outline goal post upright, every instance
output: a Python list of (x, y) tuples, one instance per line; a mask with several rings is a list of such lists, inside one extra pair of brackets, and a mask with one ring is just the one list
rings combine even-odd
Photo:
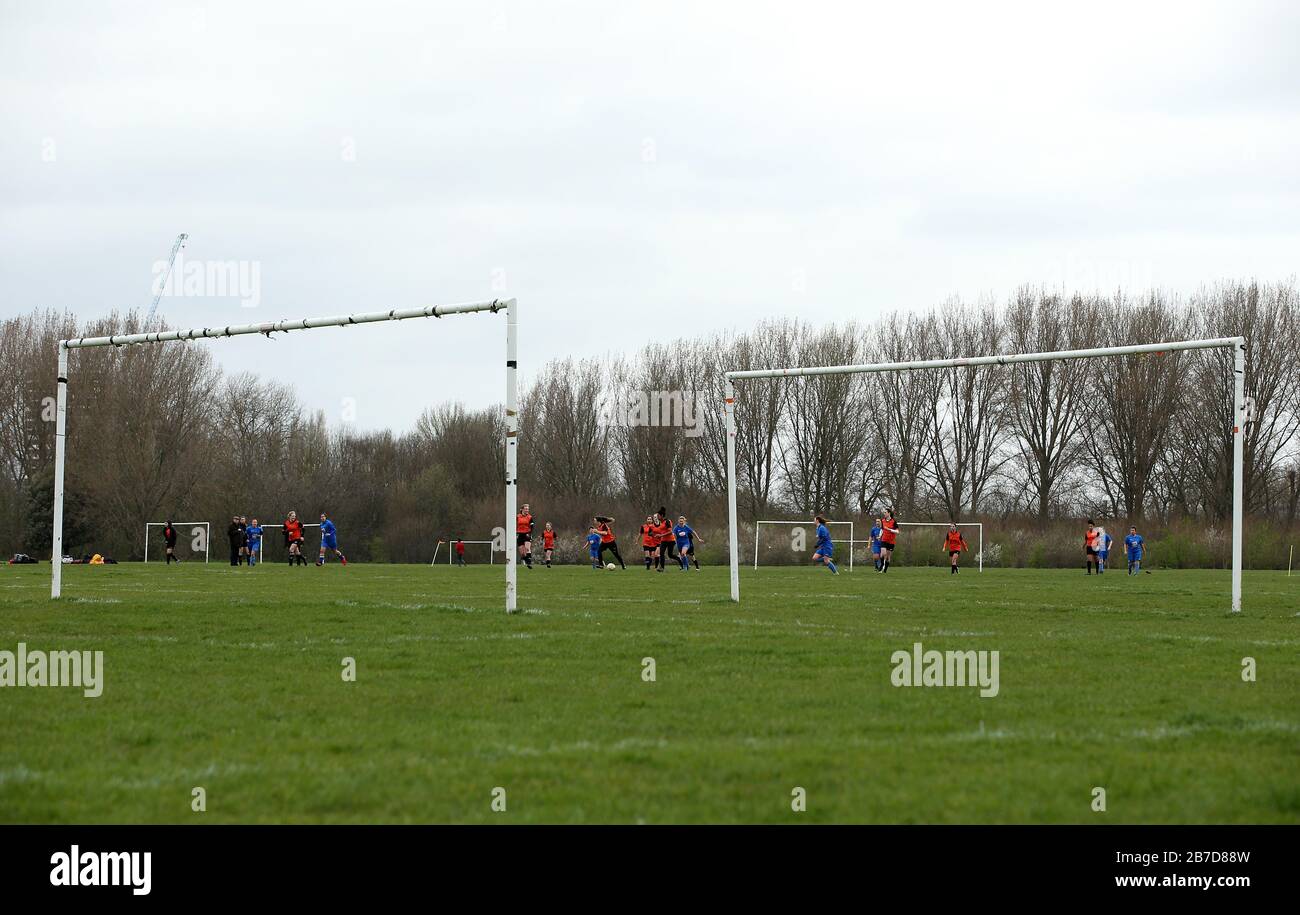
[(63, 526), (64, 487), (66, 452), (66, 415), (69, 351), (67, 341), (61, 341), (58, 346), (55, 449), (53, 526), (52, 531), (52, 579), (51, 590), (53, 598), (58, 598), (61, 593), (63, 546)]
[(517, 608), (517, 550), (512, 549), (509, 539), (514, 529), (517, 507), (517, 490), (518, 432), (519, 426), (517, 380), (517, 314), (516, 301), (512, 298), (506, 302), (506, 377), (505, 408), (505, 494), (506, 500), (504, 533), (506, 593), (506, 613), (514, 613)]
[(1242, 596), (1241, 574), (1242, 570), (1244, 508), (1244, 444), (1246, 415), (1245, 410), (1245, 356), (1246, 344), (1243, 337), (1233, 338), (1232, 345), (1234, 356), (1233, 462), (1233, 527), (1232, 550), (1232, 613), (1241, 612)]
[[(516, 503), (516, 487), (518, 424), (517, 399), (517, 299), (511, 298), (365, 313), (273, 322), (64, 339), (58, 343), (52, 555), (51, 598), (61, 598), (66, 460), (66, 415), (69, 350), (95, 347), (141, 345), (261, 334), (268, 337), (272, 334), (328, 327), (347, 327), (353, 325), (484, 312), (495, 313), (505, 311), (507, 319), (505, 441), (507, 533), (513, 521)], [(512, 553), (507, 551), (506, 580), (506, 610), (513, 613), (516, 606), (516, 571)]]
[(726, 420), (726, 445), (728, 496), (730, 577), (731, 600), (739, 602), (739, 583), (738, 528), (736, 480), (736, 432), (735, 409), (735, 390), (731, 374), (725, 376), (724, 393), (724, 409)]
[(1241, 612), (1241, 585), (1244, 502), (1244, 449), (1246, 342), (1244, 336), (1043, 352), (978, 356), (958, 358), (881, 363), (727, 371), (724, 376), (728, 458), (727, 469), (730, 538), (731, 596), (733, 601), (739, 602), (739, 561), (737, 531), (735, 450), (735, 382), (752, 379), (806, 377), (845, 374), (861, 374), (1016, 364), (1142, 354), (1162, 354), (1176, 351), (1229, 348), (1233, 351), (1233, 512), (1231, 612)]

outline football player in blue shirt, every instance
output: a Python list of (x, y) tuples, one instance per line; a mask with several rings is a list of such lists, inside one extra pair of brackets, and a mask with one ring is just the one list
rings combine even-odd
[(826, 519), (818, 514), (815, 518), (817, 524), (816, 533), (817, 541), (815, 550), (811, 560), (816, 563), (823, 563), (834, 575), (839, 573), (833, 561), (833, 544), (826, 523)]
[(593, 570), (599, 570), (603, 567), (600, 560), (601, 556), (601, 535), (595, 527), (589, 528), (589, 530), (586, 540), (588, 545)]
[(246, 528), (245, 532), (248, 552), (247, 563), (250, 567), (256, 565), (260, 557), (261, 541), (263, 534), (263, 530), (257, 518), (253, 518), (251, 522)]
[(1125, 538), (1129, 575), (1138, 575), (1141, 570), (1141, 561), (1144, 557), (1145, 547), (1144, 538), (1137, 533), (1136, 526), (1131, 526), (1129, 535)]
[(882, 532), (881, 519), (876, 518), (873, 526), (870, 532), (870, 549), (873, 556), (874, 564), (876, 571), (880, 571), (882, 562), (881, 551), (881, 534)]
[(322, 512), (320, 518), (321, 544), (316, 565), (320, 566), (324, 565), (327, 549), (332, 550), (338, 557), (342, 565), (347, 566), (347, 560), (344, 554), (339, 550), (337, 540), (337, 531), (334, 524), (328, 517), (326, 513)]
[[(684, 515), (678, 517), (677, 523), (672, 532), (674, 536), (681, 569), (689, 572), (691, 562), (694, 558), (693, 541), (698, 540), (703, 544), (703, 540), (687, 523), (686, 519)], [(694, 562), (696, 570), (699, 570), (699, 563), (697, 559)]]

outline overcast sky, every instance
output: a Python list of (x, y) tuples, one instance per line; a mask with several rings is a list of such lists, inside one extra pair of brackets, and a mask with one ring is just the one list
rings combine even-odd
[[(188, 232), (187, 270), (233, 261), (256, 273), (257, 296), (164, 296), (159, 311), (174, 326), (210, 326), (513, 296), (521, 301), (521, 365), (527, 377), (551, 357), (596, 355), (794, 313), (821, 322), (875, 319), (895, 309), (920, 309), (949, 298), (1003, 297), (1025, 282), (1082, 290), (1160, 286), (1184, 293), (1224, 277), (1292, 278), (1300, 249), (1300, 4), (1200, 3), (979, 4), (646, 2), (221, 3), (0, 3), (0, 317), (62, 307), (84, 319), (150, 303), (153, 272), (179, 232)], [(355, 401), (357, 426), (408, 428), (425, 405), (451, 398), (479, 407), (503, 398), (504, 321), (481, 316), (208, 343), (227, 371), (250, 369), (294, 382), (304, 402), (337, 420), (346, 398)]]

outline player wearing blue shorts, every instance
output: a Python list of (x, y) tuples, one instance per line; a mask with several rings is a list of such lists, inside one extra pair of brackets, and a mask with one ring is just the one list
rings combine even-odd
[(347, 560), (344, 554), (339, 550), (337, 540), (337, 531), (334, 524), (328, 517), (326, 513), (322, 512), (320, 518), (321, 544), (316, 565), (321, 566), (325, 563), (326, 550), (332, 550), (338, 557), (342, 565), (347, 566)]
[(1138, 534), (1135, 526), (1131, 526), (1129, 534), (1125, 539), (1125, 543), (1128, 565), (1128, 571), (1130, 575), (1141, 574), (1141, 562), (1144, 556), (1145, 548), (1144, 538)]
[(1098, 525), (1095, 529), (1094, 548), (1096, 553), (1097, 567), (1098, 574), (1104, 574), (1110, 546), (1113, 540), (1102, 525)]
[(826, 519), (818, 514), (815, 518), (817, 525), (816, 534), (817, 540), (816, 545), (812, 558), (812, 562), (824, 564), (833, 574), (839, 574), (833, 559), (833, 544), (829, 532)]
[(880, 571), (882, 562), (881, 551), (882, 550), (881, 541), (882, 527), (880, 518), (874, 519), (874, 525), (870, 532), (870, 549), (873, 556), (874, 566), (876, 571)]
[(249, 566), (253, 566), (257, 564), (260, 555), (263, 530), (257, 518), (253, 518), (251, 522), (246, 528), (245, 532), (248, 551), (247, 561)]
[(594, 527), (588, 529), (589, 530), (586, 540), (589, 550), (593, 570), (598, 570), (602, 568), (601, 560), (601, 533)]
[[(703, 539), (688, 525), (684, 515), (678, 518), (677, 523), (672, 530), (678, 555), (680, 566), (683, 571), (689, 571), (691, 561), (694, 557), (693, 546), (693, 539), (703, 543)], [(699, 567), (697, 560), (694, 565), (698, 571)]]

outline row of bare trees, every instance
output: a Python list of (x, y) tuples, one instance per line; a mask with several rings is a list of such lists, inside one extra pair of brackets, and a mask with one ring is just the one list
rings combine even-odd
[[(1221, 521), (1231, 512), (1231, 360), (1226, 351), (1192, 351), (1109, 359), (740, 382), (737, 405), (740, 500), (745, 517), (777, 517), (820, 509), (842, 517), (868, 517), (887, 504), (909, 519), (992, 518), (1034, 524), (1095, 513), (1117, 519)], [(1294, 526), (1300, 501), (1300, 302), (1293, 284), (1227, 283), (1182, 300), (1166, 294), (1078, 296), (1024, 288), (1005, 303), (946, 303), (923, 315), (896, 313), (876, 324), (818, 326), (792, 319), (760, 323), (747, 332), (650, 345), (635, 354), (598, 360), (559, 360), (542, 367), (521, 397), (521, 494), (562, 530), (575, 532), (597, 510), (635, 520), (662, 505), (688, 511), (703, 530), (725, 525), (725, 435), (722, 416), (723, 372), (735, 369), (887, 362), (1242, 335), (1248, 340), (1248, 389), (1254, 417), (1245, 430), (1247, 510), (1261, 523)], [(235, 512), (277, 522), (290, 507), (310, 516), (325, 508), (338, 519), (357, 559), (427, 561), (436, 538), (456, 533), (485, 537), (500, 520), (503, 426), (498, 408), (430, 407), (409, 432), (358, 433), (306, 410), (290, 387), (246, 374), (224, 377), (202, 344), (80, 350), (69, 418), (68, 544), (71, 552), (94, 549), (126, 558), (140, 555), (145, 521), (205, 519), (218, 524)], [(67, 315), (42, 312), (0, 322), (0, 551), (39, 554), (49, 549), (53, 414), (52, 355), (60, 338), (138, 330), (138, 316), (117, 314), (81, 327)]]

